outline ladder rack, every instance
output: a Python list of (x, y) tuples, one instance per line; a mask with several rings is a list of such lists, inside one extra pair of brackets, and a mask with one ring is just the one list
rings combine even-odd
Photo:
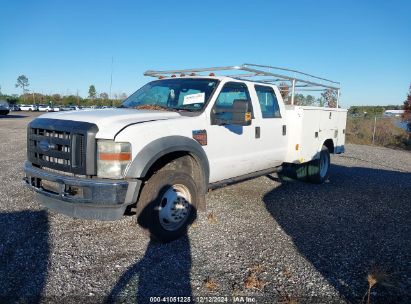
[(267, 83), (279, 85), (280, 84), (289, 82), (291, 87), (291, 103), (293, 106), (294, 102), (296, 89), (302, 91), (322, 91), (331, 90), (337, 93), (336, 105), (338, 108), (340, 93), (340, 83), (306, 73), (291, 69), (264, 65), (246, 63), (238, 66), (208, 67), (209, 68), (188, 69), (183, 69), (160, 71), (149, 70), (144, 73), (145, 76), (158, 77), (175, 77), (176, 75), (185, 76), (205, 76), (200, 74), (206, 72), (211, 73), (207, 76), (213, 76), (218, 75), (214, 72), (219, 72), (218, 76), (230, 77), (236, 79), (245, 80), (263, 83)]

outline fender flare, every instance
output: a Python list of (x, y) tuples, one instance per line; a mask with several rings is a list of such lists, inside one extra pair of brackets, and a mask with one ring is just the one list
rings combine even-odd
[(196, 141), (190, 138), (182, 136), (169, 136), (157, 139), (148, 144), (139, 152), (137, 154), (127, 171), (126, 177), (141, 179), (145, 177), (153, 164), (164, 155), (174, 152), (187, 152), (196, 158), (200, 165), (204, 173), (205, 182), (207, 187), (209, 180), (209, 164), (207, 156), (201, 145)]

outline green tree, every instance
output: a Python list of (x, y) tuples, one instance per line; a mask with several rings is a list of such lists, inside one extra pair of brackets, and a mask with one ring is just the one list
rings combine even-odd
[(53, 94), (51, 97), (53, 101), (57, 103), (61, 101), (62, 99), (61, 95), (59, 94)]
[(314, 96), (310, 95), (305, 96), (302, 94), (295, 94), (295, 103), (296, 105), (305, 106), (310, 106), (314, 105), (316, 101)]
[(104, 100), (107, 100), (109, 97), (107, 93), (103, 92), (99, 94), (99, 97)]
[(88, 93), (89, 93), (89, 98), (94, 99), (95, 99), (97, 94), (96, 89), (94, 85), (90, 85)]
[(66, 105), (76, 105), (77, 103), (77, 96), (73, 95), (68, 95), (70, 96), (64, 96), (63, 99), (63, 104)]
[(319, 107), (324, 107), (326, 103), (326, 102), (325, 98), (321, 97), (319, 99), (318, 97), (316, 101)]
[(24, 75), (20, 75), (17, 79), (17, 84), (16, 82), (15, 87), (21, 87), (22, 89), (23, 95), (25, 94), (29, 85), (29, 83), (28, 78)]

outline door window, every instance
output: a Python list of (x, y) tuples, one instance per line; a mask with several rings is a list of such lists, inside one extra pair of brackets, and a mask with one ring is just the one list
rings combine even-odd
[[(235, 100), (241, 100), (248, 101), (249, 105), (249, 109), (253, 118), (254, 118), (251, 100), (249, 94), (247, 86), (243, 83), (233, 82), (229, 82), (224, 85), (215, 103), (214, 108), (216, 112), (222, 112), (226, 109), (232, 108)], [(228, 119), (230, 117), (225, 117)]]
[(247, 88), (245, 84), (233, 82), (229, 82), (224, 85), (224, 86), (219, 95), (216, 101), (215, 106), (218, 108), (229, 108), (233, 106), (233, 102), (236, 100), (250, 100), (249, 93)]
[(272, 87), (256, 85), (255, 88), (258, 98), (263, 118), (281, 118), (281, 115), (277, 99), (274, 91)]

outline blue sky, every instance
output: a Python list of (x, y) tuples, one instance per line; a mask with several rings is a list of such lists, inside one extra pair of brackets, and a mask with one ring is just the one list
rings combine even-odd
[(3, 94), (21, 93), (14, 85), (18, 76), (24, 74), (29, 78), (31, 90), (44, 93), (77, 94), (86, 96), (89, 84), (94, 84), (98, 92), (109, 92), (111, 59), (114, 56), (112, 93), (131, 93), (150, 79), (141, 75), (148, 69), (187, 68), (237, 64), (248, 62), (293, 68), (342, 82), (342, 106), (365, 104), (400, 104), (405, 99), (411, 80), (411, 1), (259, 1), (213, 1), (37, 1), (3, 1), (1, 5), (0, 32), (0, 84)]

